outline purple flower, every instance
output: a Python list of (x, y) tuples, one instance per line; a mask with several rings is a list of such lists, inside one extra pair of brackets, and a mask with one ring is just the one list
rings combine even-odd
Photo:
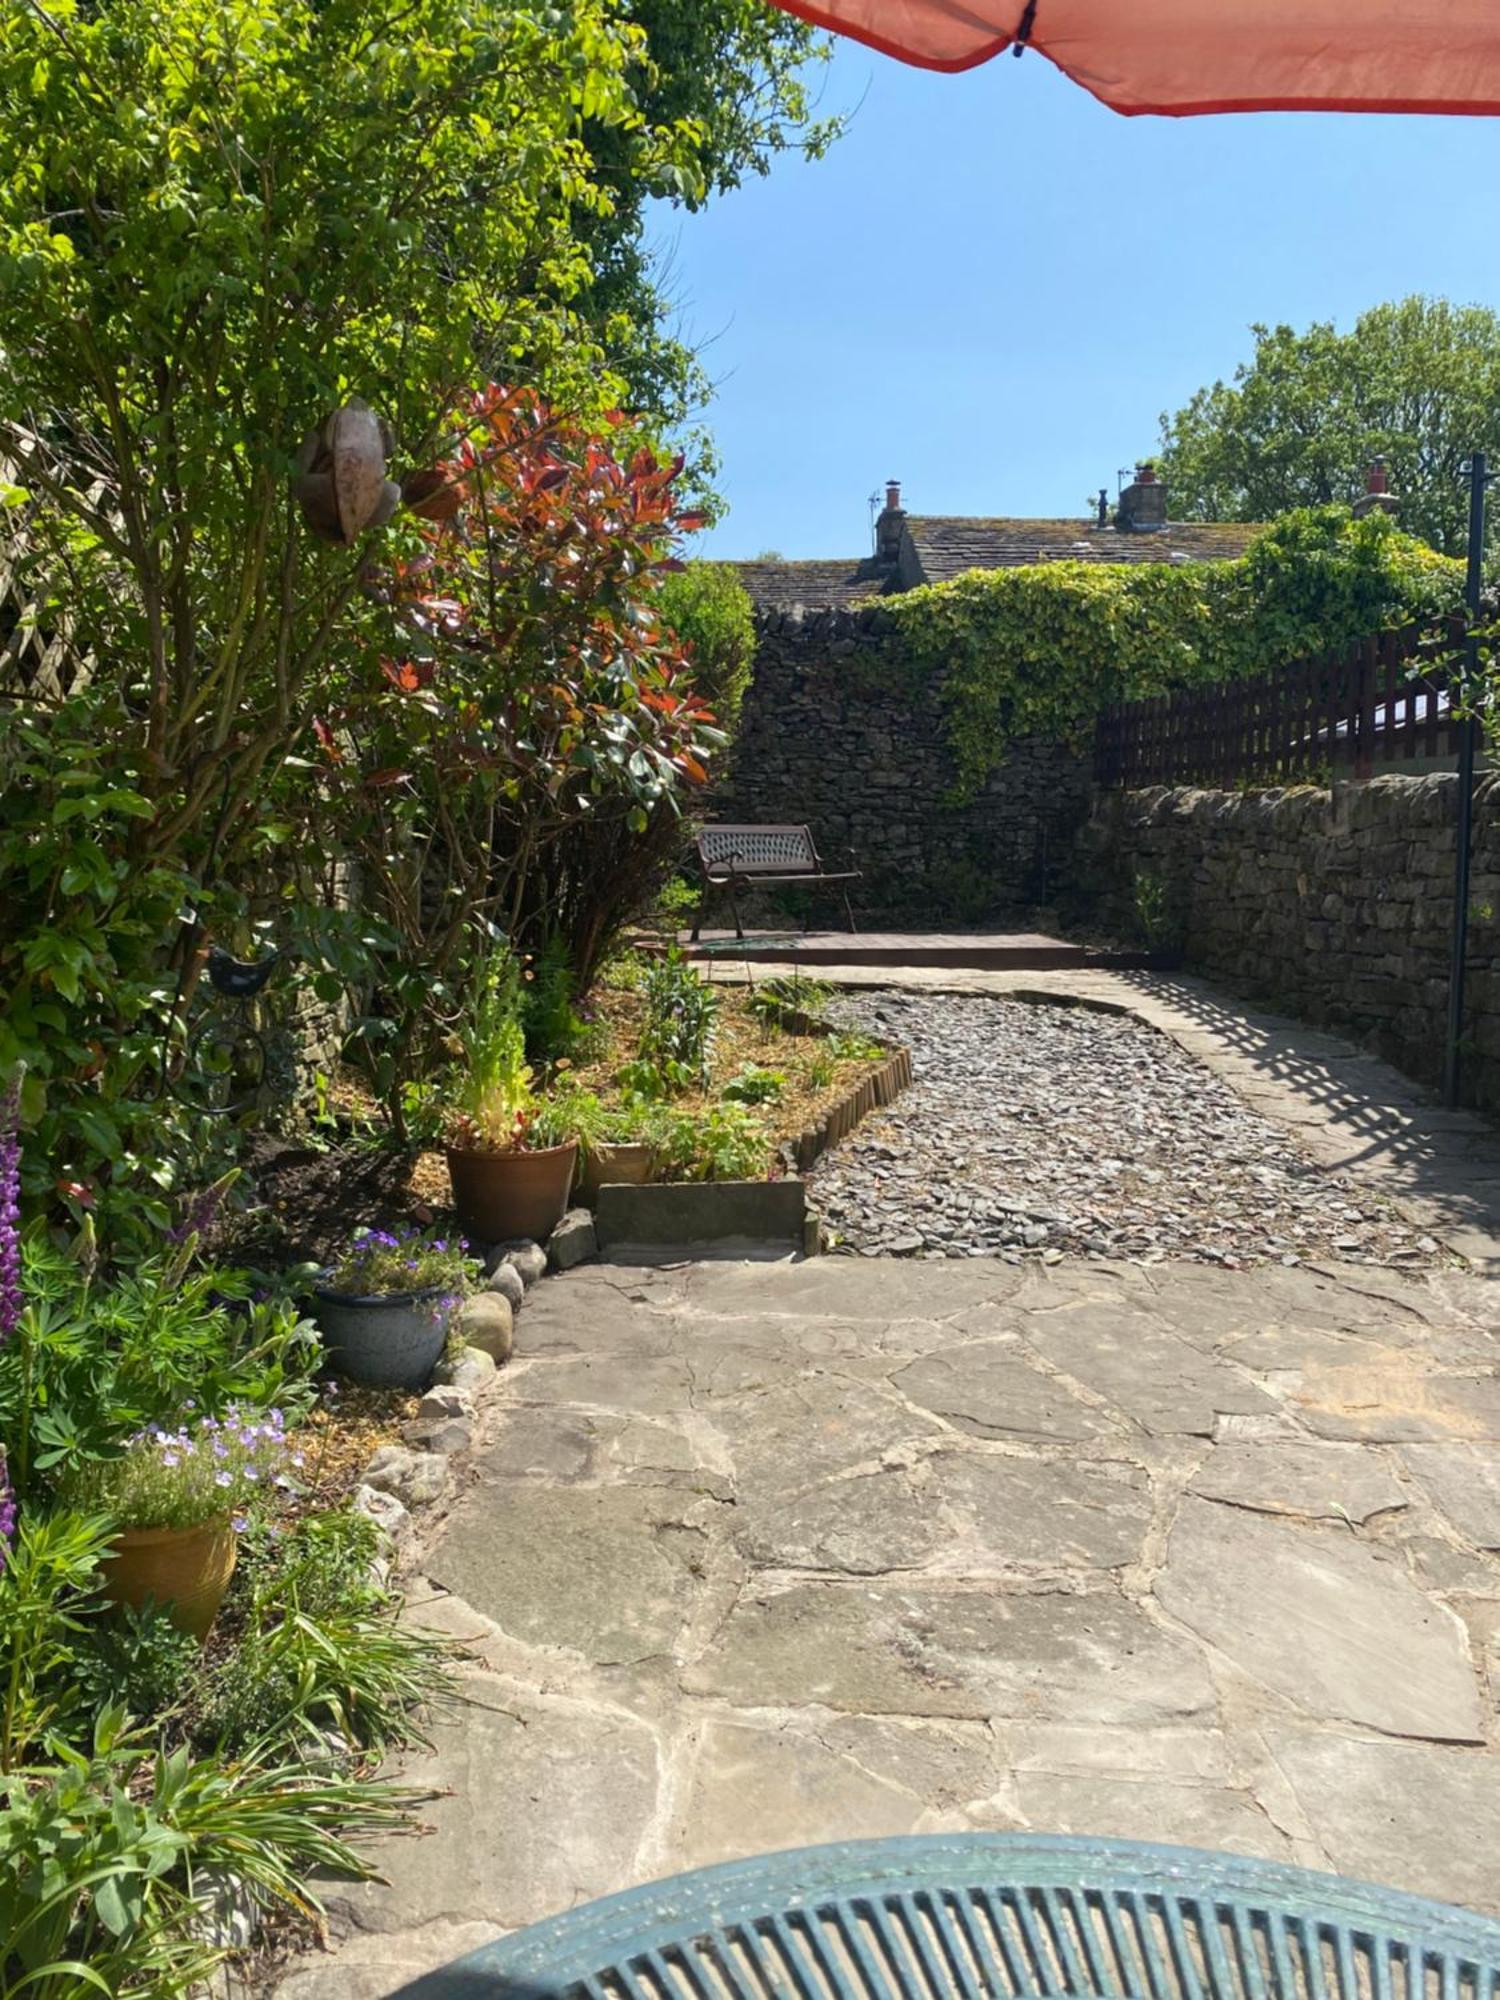
[(18, 1073), (0, 1097), (0, 1346), (4, 1345), (19, 1325), (23, 1307), (21, 1268), (19, 1190), (21, 1151), (19, 1133), (21, 1079)]
[(221, 1487), (228, 1487), (233, 1484), (231, 1475), (226, 1471), (221, 1471), (215, 1475), (215, 1484)]
[(14, 1491), (9, 1478), (7, 1461), (4, 1449), (0, 1447), (0, 1573), (4, 1570), (15, 1532), (17, 1513)]
[(248, 1526), (248, 1518), (242, 1515), (237, 1515), (232, 1518), (232, 1526), (235, 1533), (243, 1533)]

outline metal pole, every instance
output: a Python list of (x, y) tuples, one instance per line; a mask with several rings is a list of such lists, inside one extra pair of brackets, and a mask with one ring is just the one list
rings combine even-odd
[[(1470, 882), (1474, 776), (1479, 722), (1471, 711), (1462, 722), (1459, 759), (1453, 928), (1447, 1027), (1443, 1077), (1443, 1100), (1448, 1107), (1457, 1106), (1459, 1092), (1460, 1048), (1463, 1026)], [(1465, 700), (1472, 703), (1476, 693), (1478, 673), (1478, 626), (1480, 613), (1487, 477), (1485, 453), (1475, 450), (1469, 461), (1470, 501), (1465, 598), (1469, 628), (1465, 649)]]

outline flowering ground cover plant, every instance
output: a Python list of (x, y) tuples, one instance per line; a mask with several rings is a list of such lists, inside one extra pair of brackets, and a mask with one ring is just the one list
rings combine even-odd
[(363, 1297), (442, 1291), (460, 1296), (472, 1288), (474, 1271), (465, 1239), (441, 1237), (429, 1232), (412, 1229), (395, 1232), (368, 1229), (358, 1234), (350, 1246), (329, 1269), (324, 1282), (327, 1289), (350, 1296)]
[(259, 1502), (277, 1485), (287, 1486), (304, 1465), (304, 1454), (287, 1435), (283, 1411), (251, 1412), (232, 1405), (223, 1418), (208, 1416), (171, 1431), (156, 1424), (129, 1439), (121, 1456), (93, 1464), (67, 1483), (65, 1498), (82, 1510), (107, 1514), (120, 1529), (187, 1528), (230, 1514), (237, 1529), (247, 1525), (246, 1510)]

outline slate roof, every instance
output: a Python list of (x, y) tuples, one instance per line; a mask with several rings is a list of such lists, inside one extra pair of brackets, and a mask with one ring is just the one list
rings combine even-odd
[(906, 530), (928, 583), (945, 582), (969, 570), (1019, 566), (1062, 560), (1109, 562), (1162, 562), (1180, 558), (1195, 561), (1231, 560), (1242, 555), (1261, 528), (1252, 524), (1182, 523), (1147, 532), (1120, 531), (1079, 520), (908, 516)]
[(814, 608), (848, 605), (881, 593), (884, 578), (870, 559), (851, 558), (826, 561), (743, 561), (732, 564), (753, 603), (759, 608), (784, 610), (798, 605)]

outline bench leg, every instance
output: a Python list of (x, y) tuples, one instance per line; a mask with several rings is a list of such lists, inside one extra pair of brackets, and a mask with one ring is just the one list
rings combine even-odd
[(857, 934), (857, 928), (848, 891), (844, 889), (842, 893), (844, 906), (850, 934)]
[(731, 905), (735, 920), (737, 940), (743, 941), (745, 935), (742, 923), (735, 886), (734, 879), (731, 875), (728, 885)]
[(690, 943), (697, 944), (700, 939), (701, 929), (707, 913), (712, 887), (710, 879), (705, 876), (690, 936)]

